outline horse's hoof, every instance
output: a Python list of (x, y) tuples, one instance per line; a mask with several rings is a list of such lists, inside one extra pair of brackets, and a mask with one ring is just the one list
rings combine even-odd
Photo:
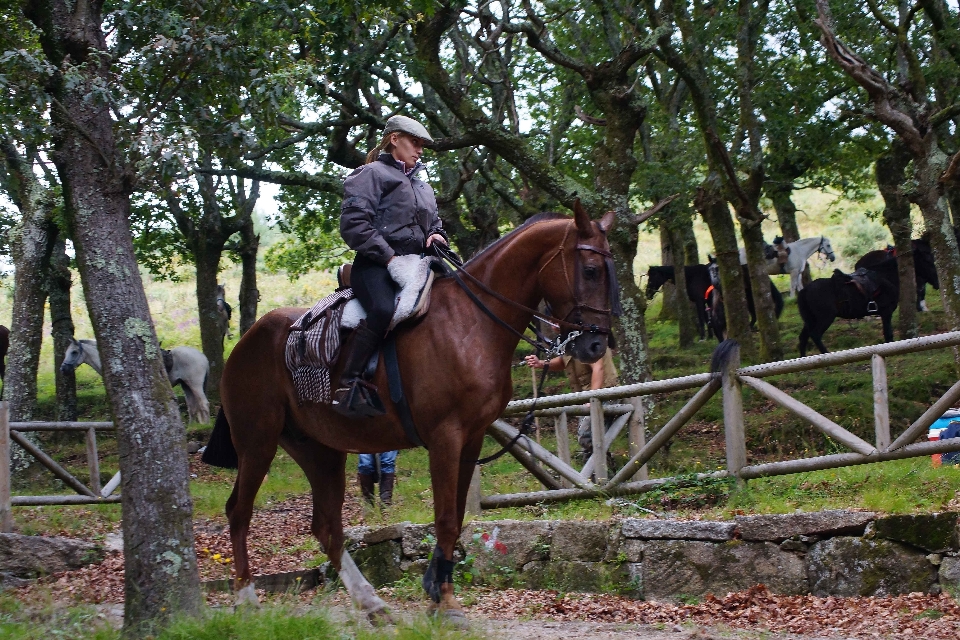
[(367, 612), (366, 615), (370, 623), (375, 626), (380, 627), (391, 625), (395, 625), (396, 621), (388, 607), (384, 606)]
[(438, 617), (444, 622), (458, 629), (466, 629), (470, 627), (469, 622), (464, 612), (459, 609), (443, 609), (438, 612)]
[(254, 583), (249, 583), (237, 592), (237, 598), (235, 604), (235, 608), (239, 608), (248, 606), (250, 607), (259, 608), (260, 605), (258, 597), (255, 590)]

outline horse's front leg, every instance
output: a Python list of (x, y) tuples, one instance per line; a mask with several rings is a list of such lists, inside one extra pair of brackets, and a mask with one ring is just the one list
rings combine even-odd
[[(423, 586), (434, 603), (431, 609), (457, 624), (463, 624), (466, 620), (460, 604), (454, 596), (453, 579), (455, 546), (461, 531), (463, 512), (459, 498), (461, 477), (472, 477), (472, 466), (467, 473), (463, 460), (468, 451), (477, 448), (464, 446), (461, 426), (447, 423), (439, 427), (440, 437), (432, 438), (429, 445), (431, 479), (434, 501), (436, 544), (432, 558), (423, 579)], [(462, 498), (465, 505), (466, 490)]]
[(894, 340), (893, 332), (892, 327), (892, 311), (888, 314), (881, 315), (883, 330), (884, 342), (890, 342)]

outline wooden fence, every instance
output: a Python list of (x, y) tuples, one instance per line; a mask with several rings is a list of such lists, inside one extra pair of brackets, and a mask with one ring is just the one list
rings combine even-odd
[[(960, 403), (960, 380), (891, 443), (886, 362), (887, 357), (960, 346), (960, 331), (912, 339), (741, 368), (738, 349), (722, 372), (698, 374), (665, 380), (510, 402), (503, 417), (524, 415), (535, 405), (537, 417), (556, 417), (557, 455), (528, 438), (521, 438), (509, 451), (545, 486), (545, 490), (525, 493), (481, 496), (478, 507), (487, 509), (605, 496), (631, 495), (650, 491), (666, 483), (677, 485), (710, 477), (735, 477), (741, 482), (749, 479), (960, 451), (960, 439), (914, 443), (948, 409)], [(874, 396), (875, 444), (867, 442), (766, 381), (767, 377), (818, 369), (867, 360), (871, 360)], [(742, 391), (744, 385), (803, 419), (852, 452), (747, 466)], [(647, 479), (645, 464), (720, 390), (722, 394), (727, 470), (690, 478)], [(687, 390), (699, 390), (647, 443), (644, 439), (642, 396)], [(594, 453), (579, 471), (570, 464), (568, 417), (588, 412), (582, 405), (589, 402)], [(630, 425), (630, 459), (617, 473), (607, 478), (606, 451), (628, 421)], [(518, 432), (500, 419), (487, 432), (500, 443), (508, 443)], [(603, 413), (619, 415), (607, 433), (603, 434)], [(609, 404), (628, 399), (630, 404)]]
[[(9, 422), (9, 406), (7, 402), (0, 402), (0, 532), (12, 532), (12, 506), (92, 504), (120, 503), (120, 495), (113, 495), (120, 483), (119, 470), (103, 488), (100, 484), (100, 473), (96, 437), (96, 432), (116, 429), (112, 422)], [(11, 496), (11, 442), (15, 442), (47, 468), (58, 478), (75, 491), (76, 495)], [(90, 479), (89, 486), (70, 473), (22, 434), (30, 431), (85, 431), (87, 460)]]

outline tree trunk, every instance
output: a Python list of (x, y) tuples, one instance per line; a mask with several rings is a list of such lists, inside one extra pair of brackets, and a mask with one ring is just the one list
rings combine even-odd
[(682, 230), (670, 227), (669, 232), (672, 246), (679, 248), (674, 253), (676, 304), (676, 311), (678, 323), (679, 343), (680, 348), (689, 348), (694, 344), (697, 334), (695, 310), (687, 295), (686, 276), (685, 270), (686, 262), (683, 246)]
[(723, 294), (728, 338), (737, 340), (745, 357), (756, 357), (757, 351), (751, 331), (735, 229), (728, 205), (722, 196), (719, 178), (716, 173), (711, 173), (698, 190), (695, 205), (701, 216), (708, 225), (714, 244)]
[(173, 614), (198, 614), (201, 601), (193, 529), (184, 428), (163, 363), (137, 264), (129, 224), (129, 182), (116, 144), (108, 105), (93, 98), (112, 80), (106, 65), (110, 62), (101, 26), (100, 3), (78, 3), (48, 0), (23, 5), (29, 19), (37, 25), (43, 50), (52, 66), (60, 71), (47, 86), (58, 106), (52, 107), (54, 160), (65, 195), (65, 217), (75, 246), (78, 266), (103, 365), (103, 378), (117, 431), (122, 479), (122, 529), (124, 538), (125, 586), (124, 627), (129, 635), (144, 635)]
[(10, 252), (15, 267), (13, 303), (6, 377), (4, 383), (4, 397), (10, 404), (10, 420), (15, 421), (28, 421), (36, 419), (37, 382), (46, 294), (44, 286), (45, 258), (48, 241), (47, 232), (53, 209), (53, 193), (42, 186), (28, 170), (23, 176), (31, 185), (23, 189), (20, 204), (22, 219), (10, 233)]
[(222, 243), (209, 243), (200, 238), (194, 245), (194, 255), (196, 274), (196, 289), (202, 350), (209, 362), (210, 368), (207, 385), (207, 395), (211, 404), (219, 402), (219, 385), (224, 363), (224, 338), (220, 330), (218, 310), (216, 305), (219, 265), (222, 252)]
[(952, 225), (956, 228), (960, 228), (960, 188), (954, 187), (947, 187), (945, 191), (950, 207), (950, 210), (952, 218)]
[(239, 322), (240, 337), (256, 322), (258, 302), (260, 301), (260, 293), (257, 286), (257, 278), (256, 269), (260, 236), (255, 233), (252, 215), (246, 220), (241, 228), (238, 252), (241, 258), (242, 274), (239, 296), (240, 317)]
[(902, 144), (895, 142), (889, 151), (877, 158), (875, 166), (875, 178), (885, 204), (883, 217), (893, 237), (897, 252), (900, 287), (898, 332), (901, 340), (919, 336), (916, 310), (917, 298), (916, 281), (911, 240), (912, 232), (909, 198), (902, 192), (901, 187), (906, 180), (906, 169), (910, 161), (910, 155)]
[(747, 213), (742, 212), (740, 229), (744, 244), (752, 287), (752, 294), (756, 316), (756, 321), (760, 336), (760, 362), (777, 361), (783, 359), (784, 353), (780, 342), (779, 323), (775, 312), (771, 289), (773, 285), (767, 274), (767, 261), (764, 254), (764, 240), (759, 219), (747, 223)]
[(57, 403), (57, 421), (76, 421), (78, 416), (75, 371), (63, 372), (59, 369), (71, 340), (74, 336), (74, 327), (71, 308), (71, 273), (69, 268), (70, 260), (65, 251), (65, 239), (52, 222), (50, 234), (55, 236), (46, 273), (46, 289), (48, 293), (54, 352), (54, 367)]
[[(677, 288), (674, 282), (666, 281), (661, 288), (662, 294), (662, 298), (661, 311), (658, 317), (658, 321), (672, 321), (677, 320), (677, 298), (676, 294)], [(673, 252), (673, 246), (670, 231), (666, 222), (662, 222), (660, 226), (661, 260), (661, 265), (666, 266), (674, 266), (675, 262)]]

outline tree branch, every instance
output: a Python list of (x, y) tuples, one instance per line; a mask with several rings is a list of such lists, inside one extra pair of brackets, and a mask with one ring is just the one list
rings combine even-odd
[(269, 183), (290, 186), (301, 186), (336, 195), (343, 195), (343, 187), (341, 179), (330, 176), (291, 171), (287, 172), (262, 169), (251, 167), (237, 167), (232, 169), (212, 168), (203, 168), (197, 169), (198, 173), (221, 176), (237, 176)]

